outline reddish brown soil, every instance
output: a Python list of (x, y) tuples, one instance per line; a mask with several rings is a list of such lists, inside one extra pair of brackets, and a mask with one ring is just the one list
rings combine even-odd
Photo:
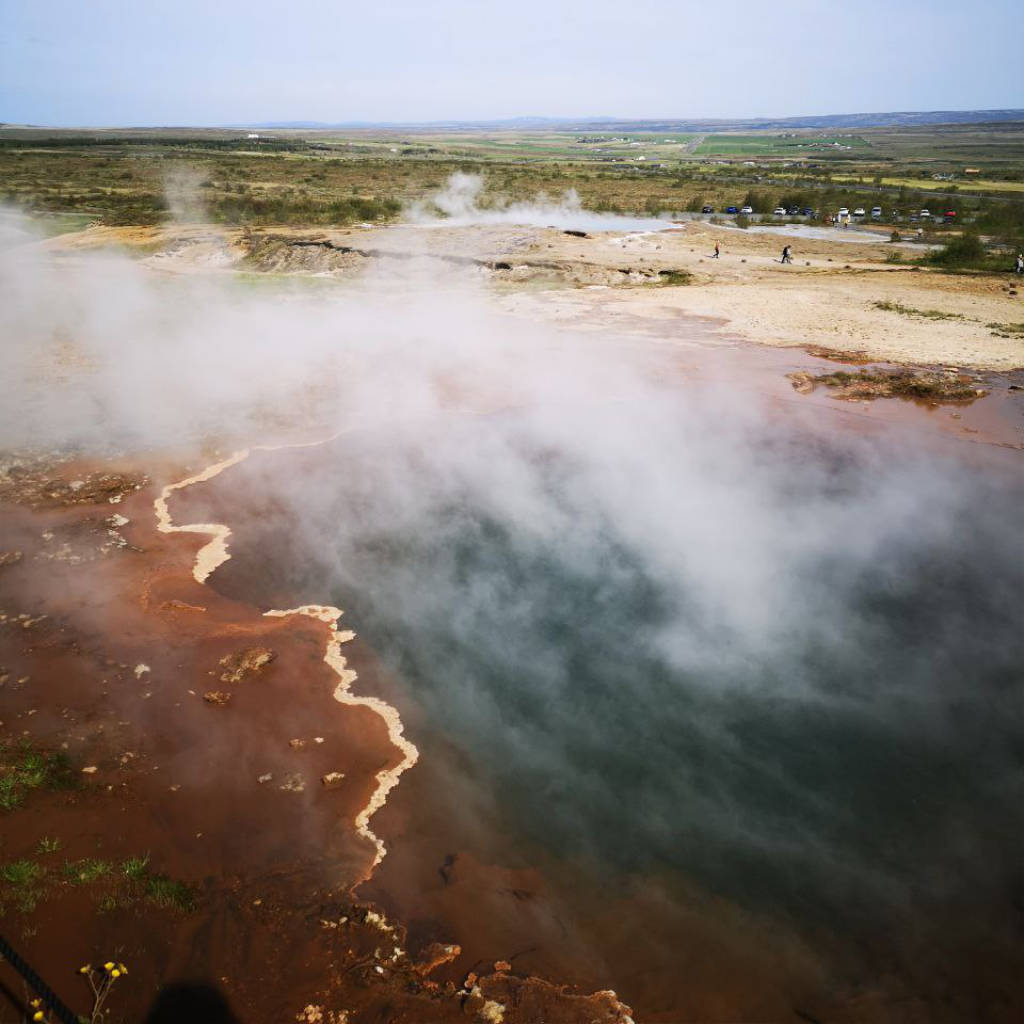
[[(609, 996), (581, 997), (541, 982), (500, 974), (461, 988), (462, 978), (432, 979), (430, 971), (455, 954), (422, 943), (422, 962), (409, 954), (404, 927), (387, 923), (350, 895), (372, 864), (373, 848), (354, 833), (352, 821), (375, 787), (375, 774), (399, 759), (380, 718), (365, 708), (343, 707), (331, 697), (338, 679), (322, 661), (328, 627), (307, 617), (265, 618), (252, 606), (226, 599), (191, 579), (192, 559), (205, 537), (158, 534), (153, 513), (154, 484), (108, 492), (107, 480), (85, 495), (69, 483), (122, 472), (133, 487), (143, 479), (138, 466), (68, 464), (27, 470), (3, 495), (0, 551), (21, 553), (0, 562), (0, 740), (48, 751), (66, 750), (80, 784), (70, 790), (29, 792), (23, 805), (1, 815), (0, 865), (30, 858), (44, 870), (33, 909), (19, 909), (15, 887), (2, 882), (2, 933), (75, 1011), (86, 1012), (89, 1000), (77, 967), (114, 957), (130, 967), (111, 997), (113, 1020), (142, 1020), (161, 987), (180, 979), (199, 979), (221, 989), (241, 1021), (292, 1021), (307, 1006), (350, 1013), (349, 1020), (440, 1021), (495, 1013), (489, 998), (505, 1006), (505, 1021), (615, 1021), (626, 1012)], [(158, 906), (141, 896), (112, 907), (121, 861), (148, 854), (150, 870), (190, 885), (197, 896), (194, 911)], [(72, 884), (61, 871), (65, 861), (98, 858), (112, 865), (111, 873), (89, 884)], [(4, 964), (0, 998), (20, 1009), (26, 996), (19, 978)], [(144, 467), (162, 484), (187, 474), (174, 467)], [(373, 659), (360, 658), (361, 685), (373, 692)], [(38, 853), (42, 837), (60, 840), (59, 851)], [(345, 773), (340, 785), (323, 786), (319, 779), (329, 772)], [(225, 704), (203, 701), (213, 689), (231, 695)], [(247, 658), (254, 648), (273, 651), (273, 659)], [(115, 513), (131, 520), (122, 526), (106, 521)]]

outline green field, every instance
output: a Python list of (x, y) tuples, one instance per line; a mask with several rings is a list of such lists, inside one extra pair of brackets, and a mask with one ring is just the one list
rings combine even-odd
[(146, 225), (171, 220), (184, 190), (190, 216), (228, 225), (334, 225), (395, 219), (408, 202), (430, 198), (454, 172), (479, 173), (485, 180), (482, 203), (530, 199), (542, 193), (556, 200), (572, 188), (587, 209), (632, 214), (682, 213), (749, 203), (758, 214), (769, 214), (776, 206), (812, 208), (821, 216), (842, 206), (910, 210), (927, 205), (929, 197), (958, 212), (958, 222), (1013, 244), (1024, 235), (1024, 124), (857, 130), (857, 134), (814, 131), (698, 134), (671, 132), (361, 130), (271, 130), (253, 138), (245, 131), (218, 129), (65, 130), (0, 127), (0, 202), (47, 216), (49, 231), (85, 224)]
[(696, 155), (739, 155), (792, 156), (806, 158), (837, 155), (853, 150), (869, 149), (871, 144), (860, 135), (822, 136), (811, 134), (794, 135), (790, 133), (785, 135), (742, 135), (716, 134), (706, 139), (696, 150)]

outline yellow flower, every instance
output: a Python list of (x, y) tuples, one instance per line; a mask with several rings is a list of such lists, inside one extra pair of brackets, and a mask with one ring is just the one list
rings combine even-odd
[(90, 964), (86, 964), (79, 968), (78, 973), (83, 975), (89, 973), (92, 968)]
[(107, 961), (103, 966), (106, 971), (110, 971), (114, 969), (115, 965), (112, 961)]
[(44, 1021), (44, 1013), (42, 1010), (38, 1010), (33, 1014), (32, 1021)]
[(117, 978), (121, 975), (121, 971), (115, 967), (110, 973), (112, 978)]
[(41, 1001), (38, 997), (30, 1001), (30, 1006), (37, 1008), (41, 1005)]
[(126, 966), (122, 963), (119, 962), (117, 966), (122, 974), (126, 975), (128, 972)]

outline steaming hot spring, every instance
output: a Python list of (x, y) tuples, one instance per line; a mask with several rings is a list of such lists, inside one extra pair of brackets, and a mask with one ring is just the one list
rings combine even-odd
[[(166, 875), (209, 879), (199, 925), (175, 925), (176, 964), (217, 963), (239, 979), (287, 940), (306, 964), (363, 964), (336, 974), (337, 996), (370, 1007), (376, 983), (398, 998), (432, 999), (440, 1021), (455, 993), (503, 1008), (571, 991), (613, 1020), (652, 1020), (1009, 1020), (1020, 963), (1023, 716), (1020, 702), (1022, 558), (1019, 450), (942, 433), (913, 405), (870, 414), (822, 396), (797, 397), (784, 377), (793, 352), (713, 343), (705, 325), (675, 320), (650, 333), (543, 322), (497, 309), (483, 287), (433, 258), (427, 253), (349, 288), (264, 290), (199, 276), (157, 277), (129, 260), (89, 258), (4, 267), (12, 388), (4, 415), (7, 448), (38, 453), (8, 458), (4, 496), (13, 510), (0, 547), (27, 553), (4, 569), (6, 611), (41, 608), (55, 625), (35, 644), (33, 675), (53, 680), (48, 696), (18, 690), (17, 727), (57, 735), (62, 707), (77, 723), (68, 753), (109, 794), (94, 835), (136, 834)], [(144, 918), (114, 906), (145, 967)], [(64, 957), (83, 955), (74, 938), (47, 924)], [(120, 796), (121, 772), (137, 780), (139, 797)], [(280, 992), (298, 993), (298, 982), (281, 967)]]

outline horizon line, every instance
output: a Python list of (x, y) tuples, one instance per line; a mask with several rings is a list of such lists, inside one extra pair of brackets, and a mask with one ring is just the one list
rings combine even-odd
[(451, 126), (508, 125), (527, 123), (572, 124), (638, 124), (684, 122), (699, 124), (731, 123), (788, 122), (828, 119), (913, 116), (1001, 114), (1004, 120), (1016, 120), (1005, 115), (1018, 115), (1024, 121), (1024, 107), (990, 107), (986, 108), (948, 108), (876, 111), (858, 111), (787, 115), (694, 116), (680, 115), (625, 116), (605, 115), (569, 115), (561, 116), (526, 114), (505, 117), (441, 118), (425, 120), (351, 120), (331, 121), (297, 118), (256, 121), (228, 121), (208, 123), (63, 124), (38, 123), (0, 120), (1, 128), (70, 130), (204, 129), (213, 130), (240, 130), (258, 128), (299, 129), (369, 128), (405, 128)]

